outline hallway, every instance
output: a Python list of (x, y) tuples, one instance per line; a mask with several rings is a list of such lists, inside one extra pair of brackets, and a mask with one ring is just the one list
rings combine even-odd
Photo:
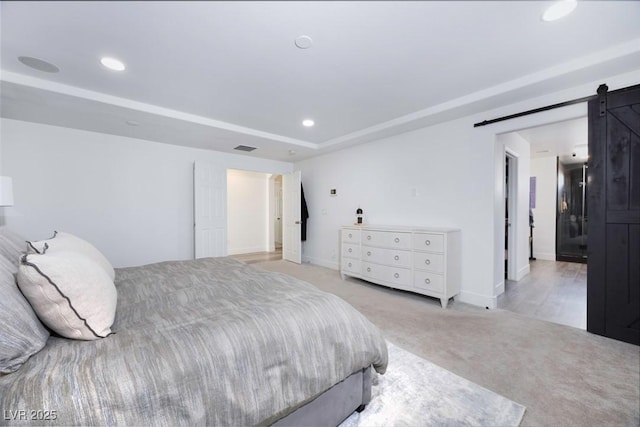
[(507, 310), (527, 316), (582, 329), (586, 329), (587, 264), (538, 260), (530, 262), (530, 274), (518, 282), (507, 280), (505, 286), (505, 292), (498, 297), (498, 308)]
[(257, 252), (253, 253), (241, 254), (232, 255), (231, 257), (240, 261), (250, 264), (266, 261), (271, 261), (278, 260), (282, 259), (282, 248), (279, 244), (274, 252)]

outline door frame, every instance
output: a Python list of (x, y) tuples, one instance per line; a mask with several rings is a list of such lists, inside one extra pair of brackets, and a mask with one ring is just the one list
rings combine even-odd
[(519, 154), (507, 147), (505, 147), (504, 176), (506, 182), (507, 176), (507, 165), (506, 158), (509, 157), (509, 178), (505, 186), (505, 195), (508, 195), (506, 209), (509, 220), (509, 224), (505, 229), (507, 245), (506, 257), (507, 267), (507, 280), (511, 280), (515, 281), (519, 280), (518, 273), (518, 265), (517, 260), (519, 239), (517, 231), (521, 225), (517, 207), (518, 207), (519, 198), (524, 196), (518, 193)]
[(493, 142), (494, 164), (494, 214), (493, 253), (494, 271), (493, 294), (491, 300), (486, 300), (485, 305), (489, 308), (497, 308), (497, 297), (504, 291), (504, 244), (505, 240), (504, 231), (504, 217), (505, 213), (504, 198), (504, 173), (505, 151), (500, 136), (507, 133), (516, 132), (528, 128), (547, 125), (563, 121), (587, 116), (587, 101), (562, 107), (493, 124), (486, 129), (486, 137)]

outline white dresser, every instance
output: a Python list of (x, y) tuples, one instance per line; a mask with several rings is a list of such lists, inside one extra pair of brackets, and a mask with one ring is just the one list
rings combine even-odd
[(460, 292), (461, 264), (460, 230), (451, 228), (434, 228), (375, 226), (343, 226), (340, 231), (341, 252), (340, 259), (340, 272), (342, 277), (351, 276), (375, 283), (439, 298), (444, 309), (449, 299)]

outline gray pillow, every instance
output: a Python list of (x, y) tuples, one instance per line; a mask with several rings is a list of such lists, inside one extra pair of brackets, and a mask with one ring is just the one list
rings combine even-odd
[(17, 266), (12, 262), (7, 259), (6, 257), (1, 254), (0, 255), (0, 269), (3, 269), (8, 271), (12, 274), (16, 274), (18, 270)]
[(0, 314), (0, 374), (10, 373), (15, 371), (30, 357), (42, 349), (45, 345), (49, 336), (49, 332), (40, 322), (32, 308), (18, 288), (15, 281), (15, 277), (12, 272), (13, 264), (0, 255)]
[(5, 224), (0, 227), (0, 236), (4, 237), (15, 245), (23, 248), (25, 247), (26, 239), (6, 226)]
[(4, 256), (8, 260), (17, 268), (19, 261), (20, 255), (27, 251), (27, 244), (25, 239), (5, 226), (0, 226), (0, 256)]

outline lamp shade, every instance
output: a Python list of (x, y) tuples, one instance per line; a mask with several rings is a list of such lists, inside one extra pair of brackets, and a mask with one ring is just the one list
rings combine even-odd
[(0, 176), (0, 206), (12, 206), (14, 203), (13, 198), (12, 181), (11, 177)]

